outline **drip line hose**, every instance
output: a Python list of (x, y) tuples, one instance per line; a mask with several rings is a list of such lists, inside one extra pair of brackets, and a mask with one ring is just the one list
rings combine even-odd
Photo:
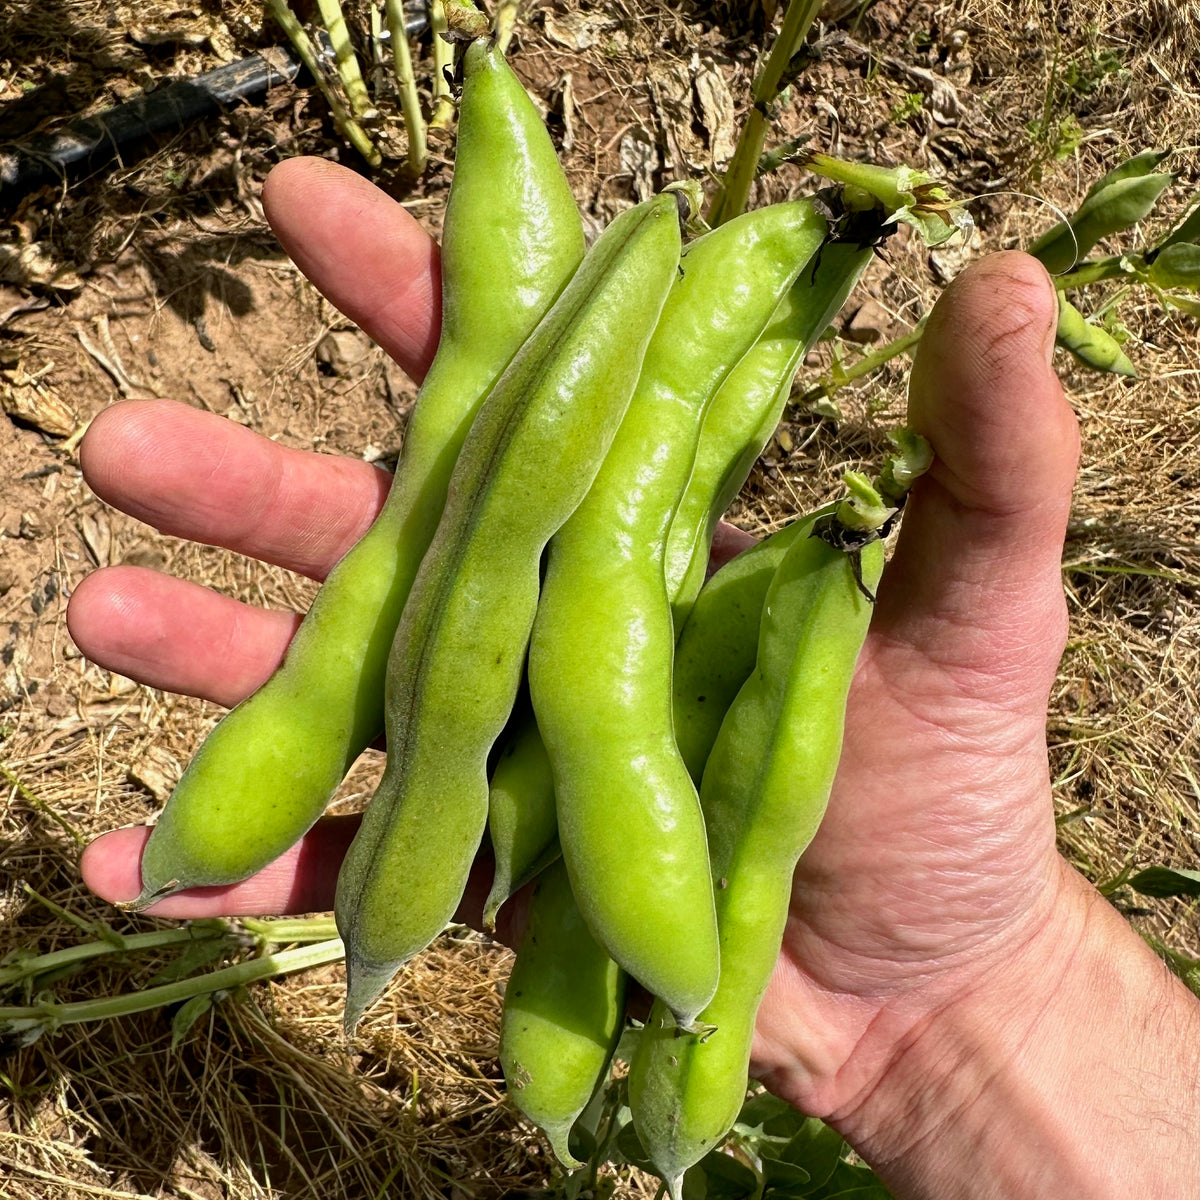
[[(124, 163), (137, 158), (155, 136), (178, 131), (192, 123), (242, 102), (259, 100), (271, 88), (307, 75), (291, 47), (278, 46), (194, 77), (166, 84), (149, 93), (90, 116), (78, 118), (58, 130), (0, 148), (0, 201), (5, 209), (23, 195), (44, 183), (63, 180), (95, 169), (115, 159)], [(419, 33), (427, 25), (424, 15), (410, 17), (406, 24), (410, 36)]]

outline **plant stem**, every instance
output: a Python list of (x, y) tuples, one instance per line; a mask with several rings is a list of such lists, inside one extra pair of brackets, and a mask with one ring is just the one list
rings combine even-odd
[(1087, 261), (1079, 264), (1069, 273), (1053, 277), (1055, 286), (1058, 290), (1063, 291), (1114, 278), (1127, 278), (1147, 269), (1143, 257), (1139, 255), (1115, 255), (1102, 259)]
[(453, 48), (443, 35), (448, 29), (444, 0), (431, 0), (429, 7), (429, 23), (432, 36), (433, 76), (432, 85), (433, 109), (429, 123), (431, 129), (447, 129), (453, 122), (455, 110), (446, 69), (453, 67)]
[(352, 112), (359, 119), (372, 108), (369, 94), (364, 81), (339, 0), (317, 0), (317, 6), (321, 21), (327, 32), (334, 50), (336, 66)]
[(272, 14), (289, 38), (305, 66), (313, 77), (327, 102), (339, 130), (371, 167), (378, 167), (382, 161), (382, 155), (365, 130), (351, 114), (330, 86), (320, 65), (317, 50), (306, 32), (287, 4), (286, 0), (268, 0)]
[(519, 5), (518, 0), (501, 0), (496, 10), (495, 23), (495, 36), (498, 48), (502, 54), (506, 54), (514, 32), (518, 14)]
[(801, 398), (801, 403), (809, 403), (822, 397), (831, 397), (844, 386), (872, 373), (892, 359), (914, 348), (919, 342), (924, 331), (927, 317), (922, 317), (913, 329), (874, 351), (861, 357), (848, 367), (836, 367), (830, 375), (804, 393)]
[(409, 173), (415, 179), (424, 171), (427, 161), (426, 127), (416, 83), (402, 0), (385, 0), (387, 24), (392, 48), (394, 70), (408, 141), (406, 165)]
[(233, 930), (223, 923), (206, 926), (200, 925), (149, 932), (78, 944), (18, 961), (11, 965), (0, 967), (0, 986), (6, 986), (42, 973), (87, 960), (115, 953), (129, 953), (227, 936)]
[(212, 972), (173, 983), (113, 997), (65, 1003), (48, 1003), (34, 1006), (0, 1007), (0, 1034), (6, 1022), (40, 1022), (49, 1028), (128, 1015), (188, 1000), (197, 995), (240, 987), (255, 981), (334, 962), (344, 957), (344, 947), (339, 938), (256, 958)]
[(801, 45), (823, 0), (789, 0), (780, 31), (767, 62), (755, 81), (752, 94), (753, 106), (745, 121), (722, 183), (710, 206), (707, 218), (710, 225), (716, 227), (744, 211), (762, 152), (770, 119), (770, 107), (778, 98), (785, 73), (794, 55)]
[(309, 943), (334, 939), (337, 935), (336, 922), (331, 918), (290, 918), (260, 919), (245, 917), (239, 922), (250, 933), (264, 941), (278, 944)]

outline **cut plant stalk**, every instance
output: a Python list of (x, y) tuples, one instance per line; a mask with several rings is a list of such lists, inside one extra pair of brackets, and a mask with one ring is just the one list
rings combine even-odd
[(429, 21), (432, 37), (433, 73), (432, 87), (433, 107), (428, 125), (429, 129), (448, 129), (453, 123), (456, 114), (447, 72), (453, 65), (453, 53), (452, 46), (445, 36), (449, 29), (444, 0), (431, 0), (429, 7)]
[(427, 132), (415, 78), (403, 4), (402, 0), (385, 0), (387, 26), (392, 50), (394, 72), (408, 141), (406, 169), (414, 178), (421, 176), (427, 162)]
[(518, 0), (503, 0), (497, 7), (494, 23), (495, 37), (501, 53), (506, 54), (514, 32), (518, 14), (519, 5)]
[(766, 64), (757, 77), (752, 92), (752, 104), (721, 185), (710, 204), (707, 220), (714, 228), (745, 211), (751, 186), (757, 174), (771, 117), (770, 111), (783, 89), (789, 65), (803, 42), (823, 0), (791, 0), (787, 7), (780, 30)]
[(121, 935), (111, 930), (100, 940), (92, 941), (29, 957), (0, 967), (0, 986), (11, 986), (45, 973), (112, 954), (125, 954), (223, 938), (233, 933), (233, 928), (223, 921), (193, 923), (187, 927), (153, 931), (132, 935)]
[(305, 66), (313, 77), (326, 100), (338, 129), (371, 167), (379, 167), (382, 162), (382, 155), (365, 129), (347, 109), (339, 96), (329, 85), (320, 64), (318, 51), (301, 24), (284, 0), (268, 0), (272, 15), (287, 35)]
[(328, 34), (334, 53), (336, 68), (353, 115), (360, 120), (373, 112), (373, 106), (363, 77), (339, 0), (317, 0), (318, 12), (322, 23)]

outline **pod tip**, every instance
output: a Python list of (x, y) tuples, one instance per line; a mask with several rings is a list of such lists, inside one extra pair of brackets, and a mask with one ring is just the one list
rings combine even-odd
[(572, 1155), (569, 1149), (569, 1135), (574, 1123), (573, 1121), (565, 1121), (541, 1126), (550, 1144), (555, 1157), (563, 1168), (568, 1171), (574, 1171), (585, 1165), (583, 1162)]
[(343, 1020), (343, 1030), (346, 1037), (351, 1039), (365, 1011), (377, 1000), (403, 962), (382, 964), (368, 963), (347, 953), (347, 986)]

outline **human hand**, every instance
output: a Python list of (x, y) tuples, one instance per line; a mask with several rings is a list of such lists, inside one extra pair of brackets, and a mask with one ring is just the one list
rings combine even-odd
[[(913, 1098), (929, 1062), (918, 1053), (938, 1027), (960, 1037), (957, 1014), (989, 1020), (973, 1002), (986, 991), (1014, 1014), (1004, 1045), (1030, 1035), (1030, 1021), (1063, 982), (1067, 947), (1077, 951), (1107, 911), (1056, 855), (1045, 742), (1045, 708), (1066, 631), (1059, 563), (1077, 451), (1076, 425), (1049, 366), (1054, 324), (1053, 290), (1040, 266), (1022, 255), (997, 255), (971, 269), (945, 293), (930, 321), (913, 372), (910, 421), (932, 443), (939, 460), (911, 497), (852, 692), (844, 753), (827, 820), (800, 866), (783, 954), (760, 1017), (755, 1069), (779, 1094), (835, 1123), (876, 1161), (920, 1162), (920, 1140), (945, 1124), (942, 1108)], [(168, 533), (230, 548), (320, 579), (368, 527), (386, 494), (388, 477), (363, 463), (287, 450), (228, 422), (177, 404), (127, 402), (100, 414), (81, 449), (84, 472), (99, 496)], [(404, 210), (351, 173), (317, 160), (292, 160), (275, 169), (264, 191), (264, 206), (282, 244), (322, 292), (419, 380), (437, 343), (437, 250)], [(67, 617), (73, 638), (92, 661), (155, 686), (232, 705), (264, 681), (281, 658), (300, 618), (254, 608), (137, 567), (98, 570), (76, 589)], [(337, 868), (357, 821), (322, 820), (297, 847), (244, 884), (180, 893), (148, 910), (164, 917), (319, 911), (331, 908)], [(82, 860), (85, 882), (106, 899), (125, 900), (136, 894), (146, 829), (124, 829), (94, 841)], [(482, 892), (464, 903), (478, 911)]]

